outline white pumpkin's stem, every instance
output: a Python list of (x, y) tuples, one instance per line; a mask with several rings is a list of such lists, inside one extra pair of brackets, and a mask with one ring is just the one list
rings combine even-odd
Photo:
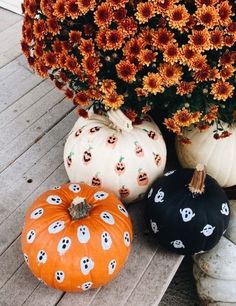
[(70, 215), (72, 219), (73, 220), (77, 220), (88, 216), (89, 214), (90, 209), (91, 211), (92, 206), (87, 203), (85, 198), (81, 197), (76, 197), (72, 202), (71, 206), (68, 208)]
[(205, 188), (205, 187), (206, 169), (204, 165), (200, 164), (198, 164), (194, 172), (191, 180), (188, 186), (190, 191), (194, 194), (201, 194), (204, 192)]
[(121, 110), (117, 109), (118, 110), (110, 110), (107, 112), (109, 119), (112, 123), (112, 126), (113, 128), (129, 132), (130, 131), (133, 129), (132, 122)]

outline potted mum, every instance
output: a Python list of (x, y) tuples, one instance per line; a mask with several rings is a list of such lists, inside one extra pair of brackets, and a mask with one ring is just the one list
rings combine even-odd
[(194, 125), (201, 130), (207, 129), (216, 119), (221, 119), (228, 123), (233, 123), (236, 117), (235, 88), (235, 66), (236, 52), (234, 50), (236, 38), (235, 6), (233, 0), (197, 0), (193, 1), (171, 0), (136, 1), (120, 0), (96, 1), (92, 0), (25, 0), (23, 4), (24, 17), (22, 49), (29, 63), (40, 76), (49, 77), (54, 81), (56, 86), (64, 91), (66, 96), (82, 109), (86, 108), (93, 104), (95, 108), (106, 110), (121, 108), (133, 122), (152, 109), (163, 112), (166, 116), (164, 122), (167, 128), (178, 135), (182, 135), (185, 128)]

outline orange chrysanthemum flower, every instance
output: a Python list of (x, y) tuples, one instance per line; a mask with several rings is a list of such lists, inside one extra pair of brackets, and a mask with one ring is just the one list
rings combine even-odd
[(66, 58), (65, 67), (71, 72), (75, 72), (77, 68), (78, 64), (77, 59), (76, 57), (72, 55), (68, 55)]
[(145, 96), (146, 98), (148, 95), (147, 89), (146, 91), (144, 88), (142, 88), (138, 87), (138, 88), (135, 89), (135, 90), (137, 97)]
[(151, 73), (149, 72), (147, 76), (144, 76), (143, 81), (143, 89), (148, 92), (155, 95), (164, 91), (163, 82), (161, 76), (157, 73)]
[(131, 40), (127, 42), (123, 49), (123, 52), (125, 56), (130, 56), (130, 55), (134, 56), (138, 56), (143, 49), (144, 47), (144, 43), (142, 39), (140, 38), (132, 38)]
[(220, 76), (223, 81), (224, 81), (232, 77), (234, 74), (236, 70), (236, 68), (232, 65), (227, 65), (229, 66), (222, 67), (222, 69), (220, 71)]
[(29, 48), (28, 43), (27, 41), (23, 39), (22, 41), (21, 39), (21, 48), (24, 55), (28, 58), (30, 56), (30, 52)]
[(82, 56), (95, 55), (95, 51), (94, 44), (92, 39), (81, 39), (80, 46), (79, 45), (79, 50), (82, 55)]
[(188, 12), (188, 11), (185, 6), (186, 5), (176, 5), (167, 11), (168, 16), (169, 24), (171, 28), (177, 29), (180, 31), (182, 31), (183, 27), (185, 27), (188, 21), (189, 21), (190, 15)]
[(43, 60), (40, 60), (40, 59), (36, 62), (35, 63), (34, 67), (36, 71), (39, 75), (40, 76), (44, 78), (48, 77), (48, 67), (44, 64)]
[(113, 12), (113, 15), (114, 21), (118, 22), (118, 23), (124, 19), (127, 15), (127, 10), (124, 8), (122, 7)]
[(200, 69), (195, 72), (194, 73), (194, 78), (197, 83), (200, 82), (207, 81), (209, 78), (210, 68), (209, 66), (205, 66), (203, 67), (201, 68), (203, 69)]
[(119, 27), (123, 32), (126, 36), (134, 36), (137, 31), (137, 22), (133, 19), (135, 18), (129, 17), (124, 18), (119, 24)]
[(96, 38), (95, 40), (97, 45), (99, 49), (104, 50), (106, 49), (106, 45), (107, 41), (106, 37), (107, 31), (104, 29), (100, 29), (97, 33)]
[(224, 53), (219, 59), (219, 64), (223, 66), (230, 66), (235, 63), (235, 59), (233, 58), (232, 53), (228, 52)]
[(73, 103), (76, 105), (78, 105), (82, 107), (88, 107), (90, 105), (91, 101), (86, 91), (80, 91), (78, 92), (77, 92), (73, 99)]
[(208, 6), (212, 6), (216, 5), (219, 1), (220, 0), (195, 0), (195, 3), (197, 7), (200, 7), (204, 5)]
[(80, 44), (82, 35), (81, 31), (77, 31), (73, 30), (69, 32), (69, 41), (73, 44)]
[(167, 45), (171, 43), (174, 43), (175, 41), (174, 37), (174, 33), (170, 31), (169, 31), (165, 28), (161, 28), (154, 32), (153, 33), (153, 44), (157, 49), (164, 50)]
[(212, 28), (218, 24), (218, 18), (219, 18), (217, 9), (215, 7), (203, 5), (202, 7), (198, 8), (196, 12), (195, 11), (195, 15), (198, 21), (198, 24), (202, 25), (208, 28)]
[(84, 71), (87, 75), (96, 75), (100, 69), (101, 65), (99, 57), (90, 55), (90, 56), (83, 58), (82, 62), (82, 66)]
[(225, 101), (229, 98), (231, 98), (233, 95), (234, 90), (234, 86), (232, 85), (228, 82), (219, 81), (211, 85), (211, 94), (212, 94), (214, 99), (216, 100), (220, 100)]
[(29, 1), (25, 1), (24, 4), (24, 9), (26, 14), (33, 18), (35, 17), (37, 10), (37, 4), (35, 0), (27, 0)]
[(115, 91), (117, 87), (115, 82), (111, 79), (104, 79), (101, 84), (101, 90), (104, 94), (111, 93)]
[(124, 99), (123, 95), (119, 95), (115, 92), (113, 92), (108, 94), (103, 97), (103, 101), (102, 101), (105, 106), (113, 109), (117, 109), (121, 107), (120, 106), (124, 103)]
[(35, 20), (34, 23), (33, 27), (34, 35), (36, 39), (41, 40), (45, 37), (43, 36), (46, 35), (47, 28), (46, 27), (46, 22), (44, 20), (40, 19), (41, 20)]
[(177, 45), (178, 44), (168, 44), (165, 49), (163, 53), (164, 61), (171, 63), (172, 63), (172, 64), (177, 62), (178, 60), (179, 62), (180, 57), (179, 53), (179, 49)]
[(77, 0), (68, 0), (65, 2), (65, 6), (66, 14), (67, 16), (73, 19), (77, 19), (81, 14), (81, 13)]
[(160, 74), (162, 78), (164, 83), (167, 87), (178, 84), (180, 83), (181, 77), (183, 73), (181, 68), (179, 65), (175, 64), (166, 63), (162, 63), (159, 68)]
[(121, 48), (124, 41), (124, 37), (123, 32), (119, 29), (117, 30), (109, 30), (107, 31), (106, 44), (106, 50), (117, 50)]
[(193, 71), (204, 69), (207, 65), (207, 60), (206, 55), (198, 54), (196, 54), (196, 55), (193, 59), (188, 62), (188, 68), (189, 66), (190, 70), (195, 70)]
[(73, 91), (68, 88), (66, 88), (65, 91), (65, 96), (69, 99), (73, 99), (74, 94)]
[(124, 5), (130, 1), (128, 0), (107, 0), (107, 3), (110, 4), (110, 5), (113, 9), (118, 10), (118, 9), (126, 6)]
[(155, 1), (156, 7), (156, 9), (157, 13), (162, 14), (166, 14), (166, 12), (167, 12), (179, 1), (177, 0), (157, 0)]
[(49, 18), (52, 18), (53, 16), (53, 11), (54, 1), (52, 0), (43, 0), (39, 1), (36, 1), (40, 3), (40, 7), (42, 11), (43, 14)]
[(137, 7), (137, 11), (135, 15), (140, 24), (148, 22), (155, 14), (155, 8), (153, 3), (149, 1), (150, 2), (142, 2), (138, 3)]
[(182, 109), (177, 111), (173, 116), (173, 120), (175, 121), (177, 125), (181, 127), (185, 127), (190, 126), (193, 122), (193, 118), (191, 114), (186, 108), (182, 108)]
[(92, 11), (95, 9), (96, 5), (96, 1), (94, 0), (77, 0), (79, 8), (81, 12), (81, 13), (85, 15), (87, 12)]
[(102, 4), (98, 6), (96, 11), (94, 15), (94, 20), (96, 24), (100, 27), (105, 27), (109, 25), (111, 23), (112, 19), (112, 11), (110, 5), (107, 3), (102, 3)]
[(195, 82), (191, 81), (193, 82), (187, 82), (183, 81), (179, 83), (176, 88), (176, 93), (182, 96), (185, 95), (191, 94), (196, 86)]
[(164, 120), (164, 124), (167, 128), (169, 130), (173, 132), (178, 135), (181, 135), (181, 129), (180, 127), (173, 118), (167, 118), (165, 119)]
[(138, 56), (138, 59), (141, 64), (142, 65), (144, 65), (148, 66), (155, 61), (157, 54), (157, 53), (152, 51), (152, 50), (147, 49), (143, 49)]
[(211, 45), (210, 44), (210, 40), (209, 33), (206, 28), (203, 30), (193, 30), (191, 35), (189, 35), (189, 43), (193, 49), (194, 49), (201, 52), (202, 51), (209, 50)]
[(116, 66), (117, 74), (119, 78), (126, 82), (131, 83), (135, 81), (136, 68), (135, 65), (127, 61), (123, 60), (124, 61), (120, 61)]
[(50, 67), (51, 68), (56, 68), (58, 66), (57, 62), (57, 58), (55, 54), (55, 53), (49, 51), (49, 52), (44, 53), (44, 57), (43, 58), (46, 66)]
[(233, 15), (232, 8), (228, 1), (220, 1), (220, 3), (218, 7), (219, 21), (220, 25), (225, 26), (226, 24), (226, 26), (230, 24), (232, 22), (231, 17)]
[(51, 34), (56, 35), (60, 33), (61, 26), (59, 24), (56, 18), (49, 18), (47, 21), (47, 26), (48, 32), (53, 33)]
[(181, 63), (185, 65), (189, 64), (190, 61), (194, 61), (193, 60), (197, 55), (197, 51), (190, 46), (192, 45), (184, 45), (180, 50), (179, 52), (180, 56), (179, 60), (180, 62)]
[(221, 49), (224, 45), (224, 40), (223, 31), (219, 30), (220, 29), (216, 29), (214, 30), (209, 32), (210, 38), (209, 36), (210, 44), (210, 48), (213, 49), (217, 49), (215, 50)]
[(148, 45), (152, 45), (153, 37), (153, 29), (151, 29), (147, 27), (145, 28), (143, 28), (140, 35), (139, 36), (142, 40), (144, 42), (144, 46)]
[(61, 20), (64, 20), (66, 16), (66, 6), (65, 6), (66, 4), (64, 0), (56, 0), (56, 1), (53, 8), (53, 15), (57, 18)]

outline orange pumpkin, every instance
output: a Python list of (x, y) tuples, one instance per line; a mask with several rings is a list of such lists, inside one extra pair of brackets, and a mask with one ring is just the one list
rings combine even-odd
[(33, 274), (49, 286), (65, 291), (75, 292), (103, 286), (114, 278), (122, 268), (129, 254), (133, 237), (132, 226), (131, 221), (126, 210), (118, 198), (112, 193), (98, 187), (92, 187), (82, 183), (78, 184), (74, 183), (70, 183), (45, 192), (35, 201), (26, 214), (25, 223), (22, 234), (22, 249), (26, 261)]

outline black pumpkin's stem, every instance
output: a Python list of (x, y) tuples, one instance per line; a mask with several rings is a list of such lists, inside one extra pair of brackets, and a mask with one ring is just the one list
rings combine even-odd
[(205, 187), (206, 169), (204, 165), (200, 164), (198, 164), (194, 172), (191, 180), (188, 186), (190, 191), (194, 194), (201, 194), (204, 192), (205, 188)]
[(91, 211), (92, 206), (87, 203), (85, 198), (79, 197), (75, 197), (71, 205), (68, 209), (72, 220), (77, 220), (88, 216), (89, 214), (90, 209)]

